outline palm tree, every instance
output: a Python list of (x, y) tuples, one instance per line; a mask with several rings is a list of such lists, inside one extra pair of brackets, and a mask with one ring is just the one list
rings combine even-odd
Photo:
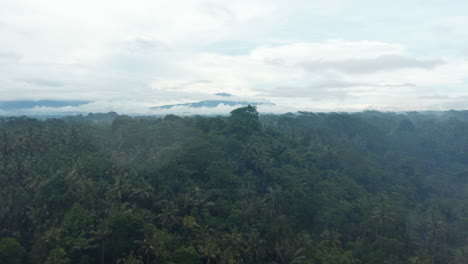
[(133, 250), (129, 255), (124, 258), (122, 258), (118, 259), (116, 263), (119, 264), (143, 264), (143, 262), (140, 257), (134, 255), (134, 254)]
[(52, 245), (55, 245), (59, 243), (63, 236), (63, 230), (62, 230), (58, 228), (52, 228), (47, 230), (43, 237), (44, 241)]
[(267, 205), (270, 215), (271, 219), (275, 218), (278, 212), (279, 206), (278, 199), (279, 201), (279, 196), (281, 192), (281, 187), (271, 188), (273, 187), (269, 187), (267, 188), (267, 192), (265, 195), (264, 201), (265, 205)]
[(456, 251), (456, 253), (453, 259), (453, 263), (456, 264), (463, 264), (468, 263), (468, 246), (466, 246)]
[(265, 240), (264, 240), (260, 237), (260, 233), (256, 230), (254, 229), (246, 235), (247, 252), (255, 262), (259, 262), (261, 258), (265, 257), (266, 251), (266, 245)]
[(153, 232), (145, 237), (145, 239), (141, 241), (136, 241), (137, 244), (139, 244), (139, 252), (140, 252), (146, 256), (146, 264), (149, 264), (151, 254), (157, 257), (161, 256), (163, 249), (164, 249), (162, 241), (161, 241), (156, 232)]
[(109, 192), (116, 198), (120, 201), (122, 201), (122, 199), (129, 189), (130, 187), (126, 179), (128, 175), (121, 174), (117, 174), (112, 177), (114, 181), (114, 182)]
[(294, 237), (286, 237), (276, 242), (274, 249), (274, 251), (280, 264), (300, 264), (306, 260), (305, 253), (305, 249), (311, 247), (311, 240), (309, 234), (302, 233)]
[(428, 252), (424, 250), (419, 250), (421, 251), (418, 251), (416, 256), (410, 259), (412, 264), (432, 264), (434, 263), (430, 255), (428, 255)]
[(11, 139), (10, 139), (8, 134), (6, 130), (5, 129), (1, 129), (2, 132), (0, 137), (2, 145), (1, 146), (1, 151), (3, 162), (3, 170), (6, 170), (8, 165), (8, 158), (10, 155), (11, 148), (10, 143)]
[(94, 235), (93, 240), (99, 243), (100, 241), (101, 245), (101, 264), (105, 263), (104, 262), (105, 242), (105, 240), (110, 233), (110, 231), (105, 223), (102, 223), (99, 228), (95, 231), (90, 232)]
[(222, 243), (223, 252), (220, 257), (221, 262), (231, 263), (235, 263), (237, 260), (241, 259), (244, 254), (246, 250), (246, 242), (243, 235), (239, 233), (237, 229), (233, 229), (231, 233), (225, 234), (223, 238)]
[(280, 264), (299, 264), (305, 261), (306, 257), (304, 255), (303, 256), (305, 248), (300, 248), (295, 251), (292, 255), (288, 255), (284, 250), (284, 249), (277, 245), (276, 247), (275, 245), (275, 251), (279, 260)]
[(206, 264), (209, 264), (213, 261), (217, 262), (218, 258), (219, 254), (220, 256), (221, 251), (219, 247), (219, 241), (211, 234), (212, 230), (206, 227), (203, 228), (205, 229), (201, 231), (200, 240), (197, 241), (197, 250), (202, 256), (206, 261)]
[(156, 217), (157, 219), (161, 221), (162, 225), (170, 230), (171, 229), (175, 226), (179, 225), (180, 221), (180, 217), (178, 216), (179, 210), (180, 209), (176, 208), (174, 203), (173, 202), (169, 202)]
[(95, 183), (84, 175), (77, 173), (77, 169), (73, 169), (66, 177), (67, 181), (72, 183), (72, 187), (75, 193), (76, 197), (80, 204), (84, 205), (87, 208), (92, 208), (97, 206), (99, 201), (99, 195)]
[(216, 261), (219, 254), (220, 249), (217, 247), (216, 242), (212, 240), (207, 240), (209, 241), (204, 241), (203, 245), (198, 247), (198, 250), (206, 260), (206, 264), (210, 264), (212, 260), (213, 261)]
[(341, 245), (341, 243), (340, 239), (341, 235), (336, 231), (333, 229), (325, 229), (320, 236), (322, 238), (322, 242), (328, 247), (333, 247), (335, 248)]
[[(378, 196), (376, 204), (372, 212), (371, 218), (375, 220), (375, 231), (376, 237), (378, 237), (378, 233), (379, 227), (387, 227), (387, 225), (396, 221), (395, 217), (393, 212), (391, 212), (390, 207), (387, 202), (389, 198), (386, 194), (381, 194), (378, 195)], [(389, 228), (384, 228), (387, 229)]]

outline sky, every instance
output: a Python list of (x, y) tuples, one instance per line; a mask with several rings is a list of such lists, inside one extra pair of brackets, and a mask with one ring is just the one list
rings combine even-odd
[[(339, 0), (277, 1), (239, 0), (233, 1), (97, 0), (0, 0), (0, 101), (19, 100), (82, 100), (93, 102), (81, 107), (91, 112), (108, 111), (144, 113), (152, 106), (192, 102), (214, 98), (213, 94), (224, 92), (243, 98), (268, 101), (275, 104), (264, 111), (278, 112), (295, 111), (352, 111), (371, 110), (396, 111), (468, 109), (468, 2), (455, 0), (407, 0), (377, 1)], [(221, 112), (230, 110), (224, 106), (217, 110)], [(69, 111), (78, 109), (74, 105)]]

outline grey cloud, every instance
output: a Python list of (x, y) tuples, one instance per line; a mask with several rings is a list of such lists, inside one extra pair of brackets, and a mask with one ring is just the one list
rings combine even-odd
[(247, 55), (253, 50), (257, 47), (257, 43), (248, 41), (234, 40), (226, 40), (224, 41), (219, 41), (204, 45), (199, 48), (199, 51), (203, 52), (216, 53), (234, 56), (241, 55)]
[(447, 95), (438, 94), (435, 94), (431, 95), (421, 96), (418, 98), (424, 99), (437, 100), (441, 100), (450, 99), (451, 97)]
[(396, 87), (394, 88), (403, 87), (416, 87), (416, 85), (412, 83), (404, 83), (400, 84), (389, 84), (377, 85), (373, 85), (371, 86), (386, 87)]
[(468, 57), (468, 49), (467, 45), (463, 45), (462, 47), (458, 48), (458, 52), (461, 56), (466, 57)]
[(342, 81), (328, 81), (326, 82), (318, 82), (308, 86), (309, 88), (314, 89), (320, 90), (327, 89), (337, 89), (354, 87), (361, 86), (369, 86), (369, 84), (363, 83), (358, 83)]
[(9, 62), (16, 62), (22, 59), (24, 57), (21, 54), (13, 52), (0, 52), (0, 62), (4, 61)]
[[(166, 88), (170, 89), (177, 90), (183, 89), (189, 87), (193, 85), (201, 84), (205, 84), (214, 83), (210, 80), (194, 80), (190, 81), (187, 81), (178, 83), (173, 85), (174, 86), (168, 87)], [(159, 87), (154, 87), (157, 89), (159, 89)]]
[(265, 59), (265, 62), (272, 65), (277, 66), (283, 66), (287, 65), (287, 63), (285, 59), (279, 58), (269, 58)]
[(444, 63), (442, 60), (436, 59), (419, 59), (395, 55), (389, 55), (385, 56), (369, 59), (353, 59), (337, 61), (319, 61), (321, 60), (307, 61), (297, 65), (309, 71), (336, 70), (344, 73), (359, 74), (373, 73), (381, 71), (388, 71), (409, 68), (432, 69)]
[(310, 85), (311, 88), (321, 89), (326, 88), (332, 88), (337, 89), (342, 88), (363, 87), (396, 87), (394, 88), (401, 87), (415, 87), (416, 85), (411, 83), (393, 84), (382, 84), (364, 83), (354, 82), (336, 81), (332, 81), (330, 82), (320, 82)]
[(155, 41), (147, 40), (148, 39), (137, 38), (134, 42), (136, 47), (144, 49), (153, 49), (159, 46)]
[(156, 40), (143, 38), (142, 37), (138, 37), (131, 40), (124, 42), (124, 47), (131, 53), (145, 53), (150, 52), (161, 51), (165, 52), (171, 50), (166, 45), (161, 42)]
[(257, 95), (262, 96), (287, 98), (309, 97), (316, 100), (333, 99), (343, 99), (346, 97), (350, 96), (347, 90), (343, 89), (343, 87), (337, 88), (328, 87), (327, 85), (311, 85), (307, 86), (280, 86), (273, 89), (263, 90)]
[(193, 83), (212, 83), (212, 81), (208, 80), (197, 80), (195, 81), (191, 82)]
[(453, 27), (448, 25), (439, 24), (434, 26), (430, 29), (435, 33), (441, 35), (446, 35), (452, 33), (453, 33), (454, 29)]
[(64, 83), (54, 80), (42, 79), (31, 78), (27, 78), (25, 79), (20, 79), (20, 81), (30, 84), (38, 86), (59, 87), (61, 87), (65, 85)]
[(428, 109), (447, 110), (452, 110), (450, 109), (457, 110), (464, 110), (468, 109), (468, 96), (463, 96), (461, 97), (457, 97), (456, 99), (445, 102), (439, 104), (433, 105), (428, 107)]
[(353, 92), (353, 88), (359, 87), (378, 88), (416, 87), (415, 85), (410, 83), (394, 84), (375, 84), (369, 83), (349, 82), (338, 80), (332, 80), (330, 81), (318, 82), (305, 86), (282, 86), (267, 90), (262, 90), (260, 95), (274, 97), (287, 97), (291, 98), (304, 97), (310, 97), (315, 100), (334, 99), (343, 99), (347, 97), (352, 97), (351, 92)]
[(118, 42), (107, 56), (104, 57), (92, 66), (96, 68), (100, 72), (109, 72), (113, 74), (118, 73), (128, 76), (132, 76), (139, 80), (154, 78), (154, 74), (163, 75), (167, 72), (173, 70), (167, 60), (174, 59), (175, 55), (171, 53), (171, 49), (163, 43), (157, 40), (148, 38), (138, 37), (121, 42)]
[(193, 85), (202, 84), (206, 84), (213, 83), (212, 81), (208, 80), (192, 80), (194, 81), (189, 81), (181, 83), (170, 88), (173, 89), (181, 89), (189, 87)]
[(230, 21), (235, 20), (235, 15), (231, 10), (224, 6), (214, 3), (207, 3), (201, 6), (201, 8), (202, 12), (217, 19), (219, 19), (225, 21)]

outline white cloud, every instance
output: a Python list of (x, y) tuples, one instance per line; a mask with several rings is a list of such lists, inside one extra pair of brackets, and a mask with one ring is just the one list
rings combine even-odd
[[(245, 105), (229, 105), (221, 104), (216, 107), (193, 107), (181, 105), (182, 106), (175, 106), (169, 109), (161, 108), (150, 108), (154, 105), (147, 103), (142, 104), (142, 101), (94, 101), (94, 102), (77, 106), (51, 107), (40, 106), (28, 109), (19, 109), (7, 111), (0, 110), (0, 115), (51, 115), (67, 113), (68, 114), (82, 114), (104, 112), (116, 112), (120, 114), (139, 115), (166, 115), (170, 114), (183, 115), (228, 115), (231, 111)], [(273, 105), (258, 105), (257, 110), (263, 114), (275, 113), (279, 114), (289, 112), (295, 112), (300, 109)]]
[[(398, 107), (432, 107), (433, 99), (423, 96), (428, 94), (445, 95), (451, 98), (464, 96), (468, 77), (468, 60), (458, 57), (468, 42), (468, 36), (464, 30), (468, 24), (467, 17), (456, 13), (466, 4), (440, 4), (433, 2), (423, 4), (418, 0), (381, 4), (370, 1), (265, 1), (259, 0), (223, 1), (139, 0), (133, 1), (113, 0), (94, 1), (28, 0), (3, 0), (0, 4), (0, 84), (1, 100), (20, 99), (77, 99), (94, 100), (100, 103), (87, 106), (92, 111), (109, 109), (108, 104), (129, 111), (133, 108), (141, 112), (148, 105), (180, 103), (202, 100), (217, 92), (226, 92), (245, 97), (265, 97), (274, 102), (292, 107), (334, 109), (354, 109), (373, 106)], [(222, 52), (216, 45), (236, 46), (247, 43), (237, 55)], [(394, 19), (397, 11), (412, 15)]]
[(18, 62), (22, 57), (22, 55), (14, 52), (0, 52), (0, 63), (7, 63)]
[(328, 40), (323, 42), (307, 42), (293, 43), (288, 45), (274, 46), (265, 46), (255, 49), (252, 53), (252, 57), (256, 59), (268, 62), (277, 62), (289, 66), (294, 66), (307, 60), (328, 61), (336, 61), (354, 59), (371, 59), (379, 56), (392, 55), (403, 55), (405, 50), (403, 46), (399, 44), (393, 44), (371, 41), (355, 41), (333, 40)]
[(443, 64), (443, 61), (439, 59), (419, 59), (395, 55), (384, 55), (369, 59), (355, 59), (331, 61), (319, 61), (313, 60), (304, 62), (299, 65), (309, 71), (321, 71), (334, 70), (346, 73), (356, 74), (363, 73), (372, 73), (382, 71), (388, 71), (393, 70), (414, 68), (427, 69), (431, 69)]

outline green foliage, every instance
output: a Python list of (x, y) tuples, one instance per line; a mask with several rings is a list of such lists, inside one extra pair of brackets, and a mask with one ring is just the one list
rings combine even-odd
[(115, 113), (44, 120), (25, 118), (0, 118), (0, 259), (0, 263), (68, 263), (72, 264), (155, 263), (278, 263), (335, 264), (427, 263), (438, 264), (467, 262), (468, 206), (468, 112), (413, 113), (399, 114), (370, 111), (352, 114), (331, 113), (327, 114), (303, 113), (280, 115), (260, 115), (252, 105), (232, 111), (230, 117), (181, 117), (170, 115), (164, 118), (119, 116)]
[(245, 137), (257, 133), (261, 129), (261, 125), (259, 119), (259, 115), (257, 111), (255, 106), (248, 106), (236, 109), (231, 112), (231, 116), (229, 117), (227, 127), (227, 131), (240, 137)]
[(143, 264), (143, 262), (140, 257), (134, 255), (133, 252), (128, 255), (128, 256), (118, 259), (116, 263), (119, 264)]
[(63, 224), (63, 228), (66, 234), (67, 235), (73, 237), (80, 237), (86, 235), (89, 231), (90, 225), (92, 220), (88, 213), (82, 206), (78, 204), (74, 204), (74, 205), (67, 213), (64, 217)]
[(173, 253), (172, 257), (172, 261), (177, 264), (201, 264), (200, 257), (196, 251), (193, 247), (184, 247), (178, 249)]
[(22, 245), (15, 239), (13, 238), (0, 238), (0, 263), (17, 264), (23, 263), (23, 261), (26, 252)]
[(135, 241), (144, 239), (143, 224), (143, 220), (137, 215), (133, 213), (129, 212), (123, 212), (109, 218), (109, 228), (110, 232), (107, 238), (105, 243), (107, 247), (106, 255), (112, 258), (124, 256), (130, 253), (134, 250), (136, 251)]
[(69, 258), (68, 258), (66, 253), (64, 249), (62, 248), (55, 248), (50, 251), (48, 256), (47, 259), (44, 264), (69, 264), (70, 262)]

